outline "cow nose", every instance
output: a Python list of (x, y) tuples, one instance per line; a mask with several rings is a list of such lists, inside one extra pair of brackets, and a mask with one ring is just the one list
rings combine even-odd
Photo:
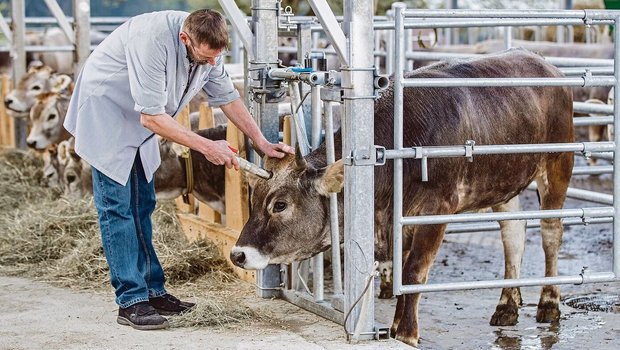
[(27, 141), (27, 146), (31, 148), (36, 148), (36, 141)]
[(230, 260), (237, 266), (242, 267), (245, 265), (246, 257), (244, 252), (231, 252), (230, 255)]
[(76, 179), (77, 178), (75, 174), (68, 174), (66, 178), (68, 183), (73, 183)]
[(9, 105), (13, 103), (13, 100), (10, 98), (6, 98), (4, 101), (6, 106), (8, 107)]

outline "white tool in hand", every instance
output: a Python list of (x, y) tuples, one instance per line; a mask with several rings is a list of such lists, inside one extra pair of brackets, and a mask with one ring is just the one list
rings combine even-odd
[(246, 171), (260, 177), (264, 179), (269, 179), (272, 177), (272, 173), (266, 170), (255, 164), (250, 162), (243, 158), (238, 155), (238, 151), (235, 148), (228, 146), (235, 155), (238, 163), (241, 170)]

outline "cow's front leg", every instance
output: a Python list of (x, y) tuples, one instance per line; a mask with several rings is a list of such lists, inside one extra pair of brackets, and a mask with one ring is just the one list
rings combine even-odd
[[(504, 248), (505, 264), (505, 279), (519, 279), (525, 242), (526, 221), (522, 220), (520, 221), (500, 221), (501, 235)], [(521, 293), (518, 287), (512, 288), (504, 288), (495, 312), (491, 318), (490, 325), (495, 326), (506, 326), (518, 324), (518, 310), (522, 303)], [(506, 203), (492, 207), (494, 212), (512, 212), (520, 210), (519, 199), (517, 195)]]
[[(405, 262), (403, 269), (403, 285), (422, 284), (426, 283), (430, 268), (435, 258), (444, 236), (446, 225), (425, 225), (417, 228), (414, 233), (411, 251)], [(396, 339), (413, 346), (417, 346), (419, 340), (418, 317), (418, 305), (420, 298), (420, 294), (413, 294), (409, 295), (400, 296), (392, 329), (396, 329)]]

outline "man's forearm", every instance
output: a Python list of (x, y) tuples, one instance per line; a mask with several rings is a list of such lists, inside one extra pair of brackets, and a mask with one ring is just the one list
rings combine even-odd
[(202, 137), (184, 127), (180, 124), (177, 121), (167, 114), (153, 115), (141, 114), (141, 122), (143, 126), (164, 138), (171, 141), (199, 151), (201, 151), (201, 141)]
[(237, 99), (232, 102), (221, 106), (220, 107), (230, 121), (231, 121), (258, 146), (263, 143), (267, 142), (258, 126), (243, 103), (242, 99)]

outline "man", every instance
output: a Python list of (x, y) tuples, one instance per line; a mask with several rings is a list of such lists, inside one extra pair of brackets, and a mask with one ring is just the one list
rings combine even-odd
[(117, 322), (138, 329), (160, 329), (169, 326), (163, 315), (181, 314), (195, 305), (181, 301), (166, 292), (164, 285), (164, 273), (153, 248), (151, 215), (155, 206), (153, 175), (161, 162), (156, 134), (200, 152), (212, 163), (238, 169), (238, 164), (226, 141), (214, 141), (201, 137), (180, 125), (172, 118), (202, 89), (208, 94), (210, 106), (219, 106), (229, 119), (243, 131), (265, 155), (280, 158), (293, 151), (291, 147), (281, 144), (273, 144), (267, 141), (245, 107), (224, 68), (222, 53), (228, 43), (228, 29), (224, 18), (216, 11), (206, 9), (193, 12), (165, 11), (140, 15), (130, 19), (108, 36), (88, 58), (77, 80), (64, 126), (75, 138), (75, 151), (92, 166), (94, 199), (98, 212), (102, 241), (119, 310)]

